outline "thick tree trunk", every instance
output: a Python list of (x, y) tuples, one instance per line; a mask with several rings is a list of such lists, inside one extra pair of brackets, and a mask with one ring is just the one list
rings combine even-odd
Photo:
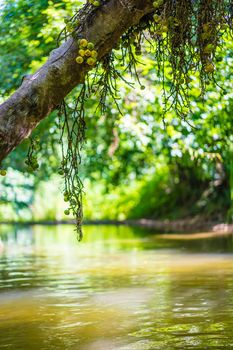
[[(89, 68), (85, 65), (78, 65), (75, 60), (77, 53), (77, 46), (74, 40), (71, 38), (60, 47), (52, 52), (47, 62), (33, 75), (24, 81), (19, 89), (5, 102), (0, 107), (0, 162), (25, 138), (29, 136), (32, 130), (37, 126), (39, 122), (55, 109), (59, 105), (62, 100), (75, 86), (83, 81)], [(99, 59), (108, 53), (118, 41), (121, 35), (130, 27), (138, 23), (141, 18), (153, 10), (152, 0), (108, 0), (98, 8), (88, 12), (81, 30), (80, 36), (87, 39), (95, 44), (99, 53), (98, 58)]]

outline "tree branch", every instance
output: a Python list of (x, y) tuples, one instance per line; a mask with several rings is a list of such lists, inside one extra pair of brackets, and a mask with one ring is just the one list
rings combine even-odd
[[(27, 79), (25, 79), (19, 89), (5, 102), (0, 107), (0, 162), (25, 138), (29, 136), (38, 123), (56, 108), (67, 94), (78, 84), (83, 82), (87, 73), (90, 68), (86, 65), (78, 65), (75, 60), (78, 49), (75, 41), (71, 38), (57, 49), (53, 51), (47, 61), (37, 72)], [(98, 52), (98, 59), (100, 59), (110, 51), (118, 41), (122, 34), (129, 28), (139, 22), (141, 18), (153, 10), (152, 4), (152, 0), (108, 0), (107, 2), (87, 14), (80, 35), (95, 44)]]

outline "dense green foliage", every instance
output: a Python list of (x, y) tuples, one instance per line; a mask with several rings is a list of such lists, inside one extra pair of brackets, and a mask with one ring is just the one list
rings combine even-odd
[[(83, 164), (80, 178), (85, 179), (85, 197), (86, 218), (105, 218), (118, 219), (143, 217), (164, 218), (174, 218), (200, 214), (218, 220), (231, 220), (230, 209), (231, 205), (230, 190), (232, 183), (232, 135), (233, 123), (232, 119), (233, 105), (232, 96), (233, 42), (231, 36), (226, 31), (224, 39), (224, 50), (218, 49), (215, 54), (217, 63), (215, 77), (217, 84), (204, 80), (207, 91), (204, 99), (199, 84), (199, 75), (194, 72), (189, 75), (189, 100), (192, 111), (184, 121), (175, 111), (169, 110), (164, 117), (164, 100), (162, 96), (162, 86), (154, 60), (153, 54), (148, 54), (149, 44), (144, 44), (137, 72), (144, 90), (128, 73), (124, 72), (124, 78), (134, 83), (134, 89), (123, 82), (119, 83), (119, 90), (116, 97), (121, 113), (111, 98), (107, 98), (105, 112), (97, 117), (95, 113), (99, 97), (93, 94), (87, 103), (86, 129), (86, 142), (83, 151)], [(7, 97), (21, 82), (23, 75), (31, 73), (43, 63), (51, 50), (55, 47), (57, 36), (64, 26), (64, 20), (82, 1), (39, 1), (34, 5), (28, 0), (13, 1), (5, 0), (1, 8), (2, 23), (0, 27), (0, 64), (3, 68), (0, 79), (1, 99)], [(59, 123), (57, 115), (54, 113), (43, 121), (34, 133), (41, 141), (37, 151), (40, 167), (36, 173), (27, 175), (25, 161), (30, 142), (27, 140), (5, 160), (5, 166), (10, 168), (10, 175), (1, 181), (1, 203), (14, 202), (15, 208), (22, 209), (34, 203), (31, 210), (39, 212), (41, 182), (48, 181), (53, 173), (58, 173), (61, 161)], [(39, 215), (39, 219), (61, 217), (60, 209), (53, 207), (58, 195), (54, 192), (54, 199), (46, 213)], [(170, 66), (166, 64), (164, 82), (169, 87)], [(72, 106), (74, 96), (78, 93), (78, 89), (68, 97), (68, 103)], [(22, 186), (28, 191), (28, 195), (21, 191)], [(12, 189), (15, 193), (15, 199), (11, 198)], [(116, 68), (121, 69), (118, 61)], [(22, 178), (26, 180), (12, 180)], [(43, 199), (41, 205), (44, 209)]]

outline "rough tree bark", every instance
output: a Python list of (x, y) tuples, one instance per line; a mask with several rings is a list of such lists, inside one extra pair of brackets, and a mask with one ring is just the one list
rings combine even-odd
[[(0, 107), (0, 162), (25, 138), (29, 136), (38, 123), (56, 108), (62, 100), (75, 86), (83, 81), (89, 68), (85, 65), (78, 65), (75, 60), (77, 53), (77, 46), (72, 37), (57, 49), (53, 51), (45, 64), (34, 74), (29, 79), (25, 80), (17, 91), (5, 102)], [(108, 53), (118, 41), (121, 35), (129, 28), (139, 22), (141, 18), (153, 10), (152, 4), (152, 0), (109, 0), (91, 13), (87, 13), (82, 29), (81, 37), (84, 37), (95, 44), (98, 52), (98, 60)]]

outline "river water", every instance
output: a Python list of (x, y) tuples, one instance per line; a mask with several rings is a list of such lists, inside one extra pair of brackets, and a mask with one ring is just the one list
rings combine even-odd
[(121, 226), (85, 226), (85, 239), (78, 244), (72, 226), (60, 226), (56, 227), (36, 226), (29, 228), (20, 228), (0, 226), (0, 349), (22, 350), (134, 350), (233, 349), (233, 237), (229, 235), (214, 236), (208, 235), (156, 235), (145, 230)]

